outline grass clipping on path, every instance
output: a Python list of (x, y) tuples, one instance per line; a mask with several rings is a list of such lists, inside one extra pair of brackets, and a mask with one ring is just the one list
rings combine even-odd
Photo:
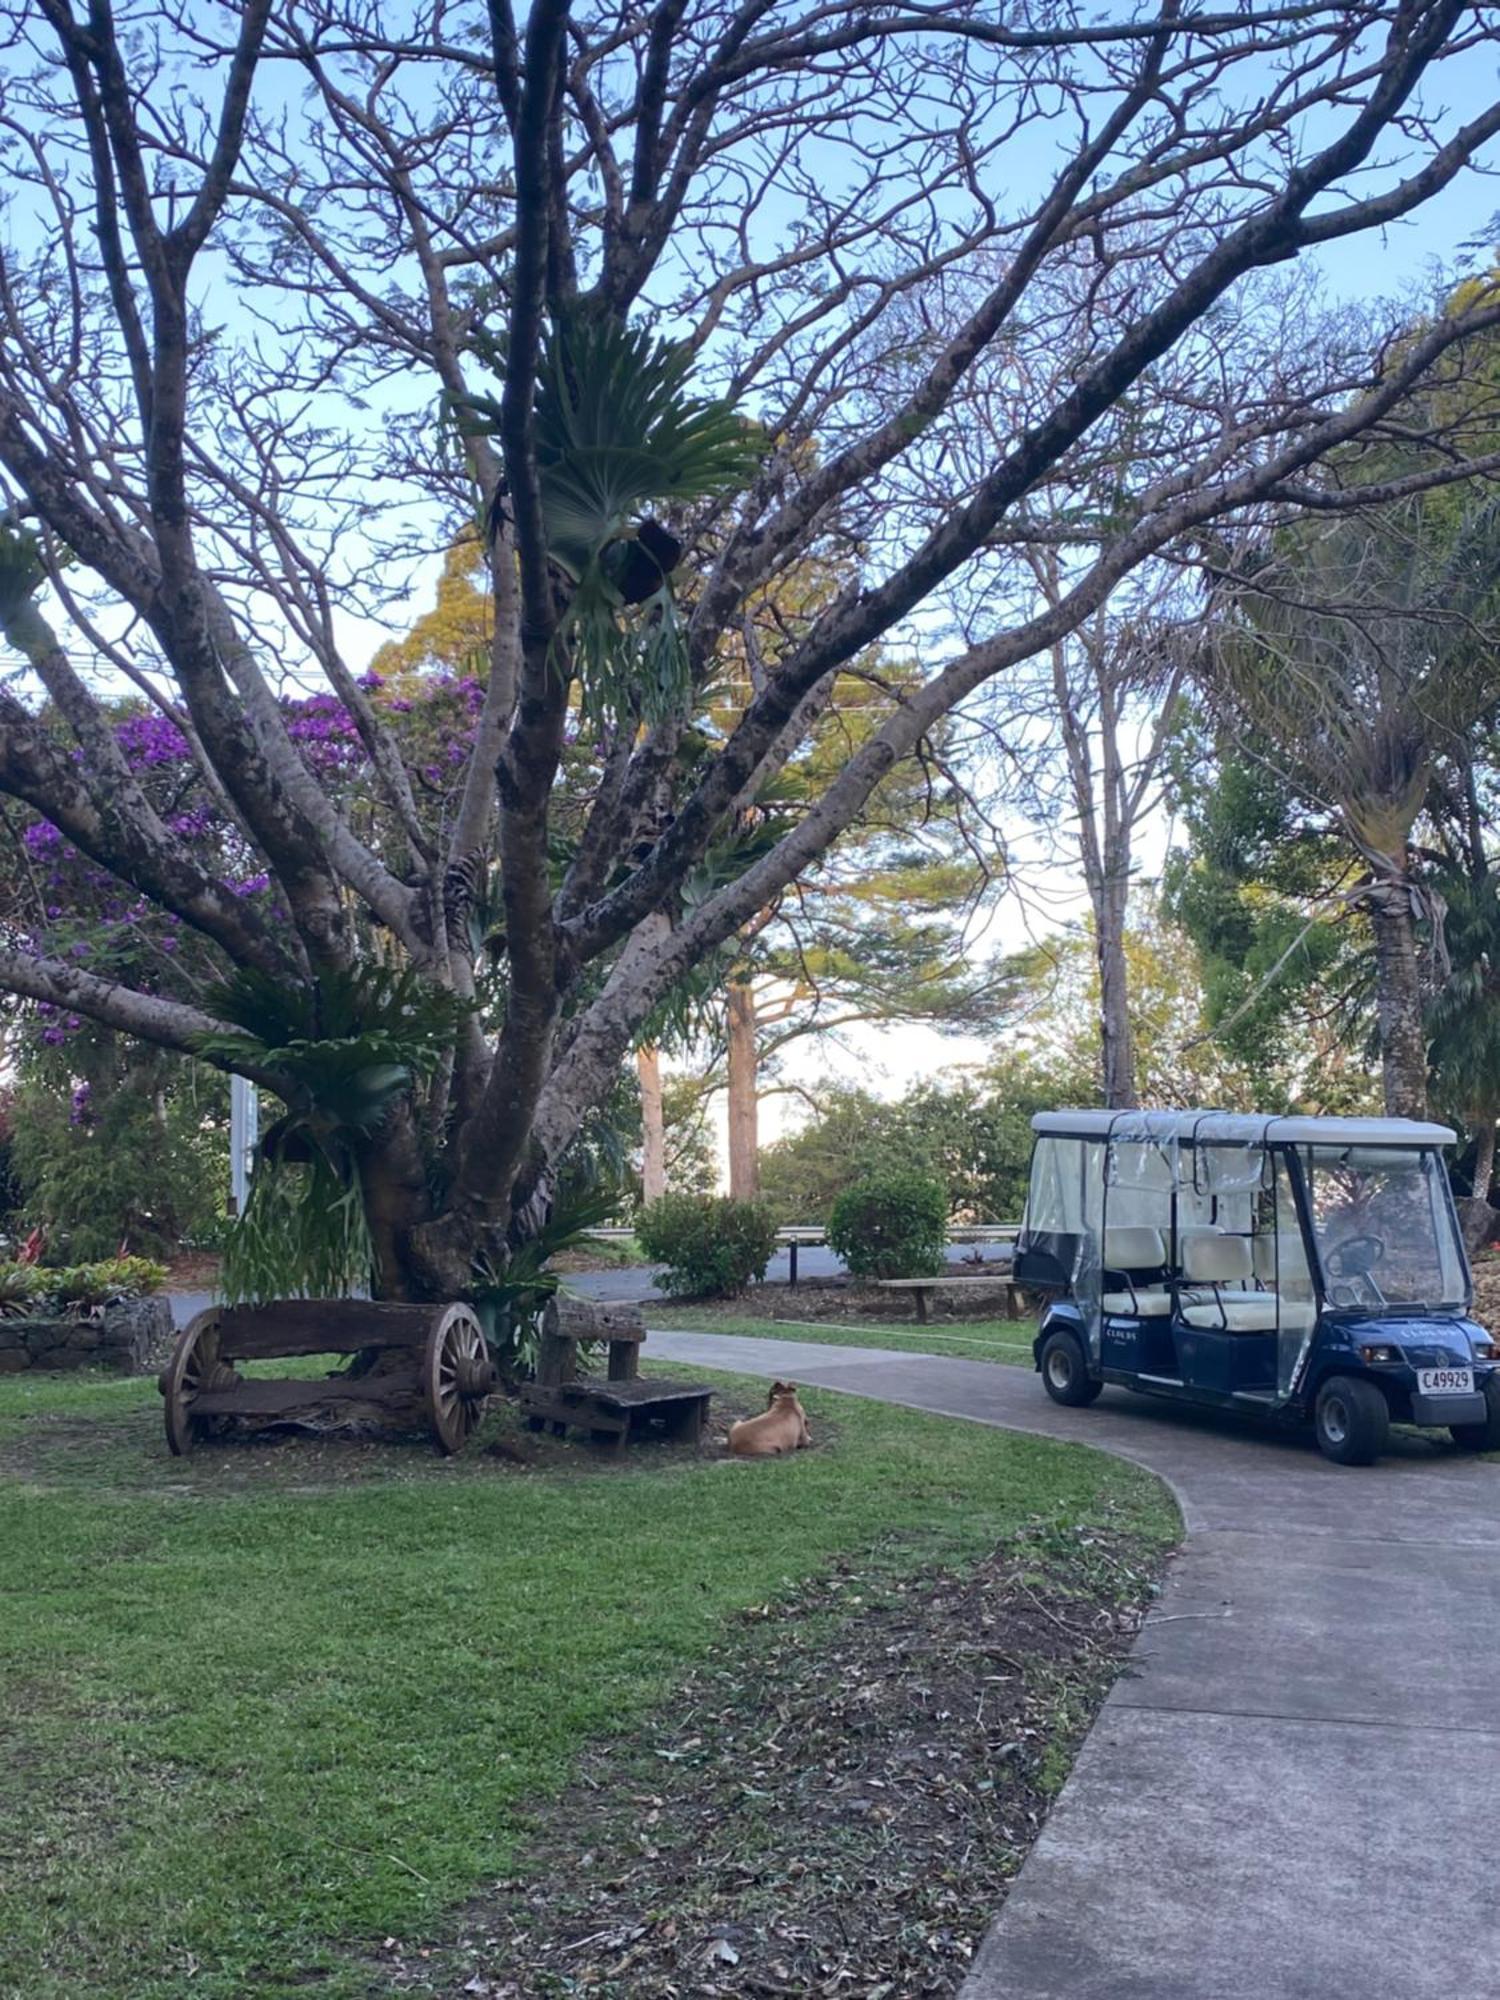
[(751, 1608), (712, 1662), (694, 1671), (632, 1749), (617, 1742), (585, 1755), (570, 1797), (539, 1814), (528, 1848), (529, 1875), (470, 1907), (459, 1931), (440, 1949), (389, 1940), (367, 1992), (514, 2000), (573, 1994), (596, 2000), (677, 2000), (677, 1996), (837, 1995), (879, 2000), (955, 1994), (1153, 1597), (1163, 1555), (1153, 1540), (1098, 1529), (1022, 1531), (977, 1565), (895, 1580), (846, 1561), (819, 1583), (817, 1599)]
[[(449, 1462), (418, 1445), (388, 1447), (388, 1480), (363, 1446), (359, 1484), (326, 1484), (333, 1445), (261, 1452), (264, 1485), (246, 1480), (249, 1455), (207, 1447), (181, 1468), (167, 1461), (154, 1383), (17, 1382), (0, 1393), (0, 1995), (5, 2000), (267, 2000), (370, 1992), (355, 1944), (440, 1930), (445, 1912), (525, 1864), (525, 1818), (552, 1796), (577, 1802), (579, 1758), (601, 1740), (652, 1753), (659, 1709), (704, 1662), (733, 1660), (760, 1607), (823, 1602), (841, 1563), (876, 1585), (979, 1559), (1031, 1522), (1069, 1533), (1082, 1524), (1167, 1543), (1177, 1523), (1161, 1486), (1144, 1473), (1093, 1453), (816, 1392), (805, 1397), (820, 1448), (756, 1466), (649, 1447), (606, 1469), (528, 1470), (480, 1448)], [(760, 1385), (720, 1382), (731, 1406), (763, 1402)], [(126, 1466), (156, 1468), (148, 1486), (115, 1478)]]

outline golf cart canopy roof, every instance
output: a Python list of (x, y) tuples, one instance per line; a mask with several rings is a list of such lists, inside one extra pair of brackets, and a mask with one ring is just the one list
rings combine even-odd
[(1416, 1148), (1455, 1144), (1456, 1133), (1446, 1126), (1423, 1121), (1375, 1118), (1278, 1116), (1210, 1111), (1064, 1110), (1036, 1114), (1030, 1123), (1037, 1136), (1170, 1142), (1180, 1145), (1305, 1145)]

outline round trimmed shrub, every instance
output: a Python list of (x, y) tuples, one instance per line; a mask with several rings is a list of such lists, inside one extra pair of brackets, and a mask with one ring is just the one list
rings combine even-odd
[(762, 1278), (776, 1244), (776, 1223), (771, 1209), (763, 1203), (708, 1195), (668, 1194), (640, 1210), (635, 1227), (636, 1238), (649, 1261), (667, 1266), (657, 1282), (668, 1293), (686, 1296), (730, 1296), (743, 1290), (752, 1281)]
[(905, 1278), (935, 1275), (943, 1268), (947, 1241), (948, 1197), (942, 1182), (915, 1169), (892, 1168), (872, 1174), (846, 1189), (832, 1205), (826, 1240), (855, 1278)]

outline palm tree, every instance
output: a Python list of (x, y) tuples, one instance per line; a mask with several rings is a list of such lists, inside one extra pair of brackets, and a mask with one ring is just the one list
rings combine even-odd
[(1500, 504), (1470, 504), (1460, 512), (1423, 500), (1300, 522), (1230, 564), (1219, 594), (1204, 670), (1212, 695), (1250, 753), (1264, 757), (1304, 797), (1328, 811), (1365, 866), (1353, 895), (1371, 924), (1385, 1107), (1390, 1116), (1423, 1117), (1427, 1100), (1427, 1057), (1418, 927), (1436, 913), (1430, 886), (1413, 863), (1412, 835), (1439, 766), (1500, 697), (1492, 622), (1500, 595)]
[(1479, 875), (1452, 866), (1435, 875), (1432, 888), (1442, 899), (1445, 949), (1450, 968), (1428, 1008), (1429, 1057), (1435, 1092), (1461, 1116), (1475, 1141), (1472, 1196), (1488, 1204), (1494, 1174), (1497, 1122), (1500, 1118), (1500, 883), (1488, 870)]

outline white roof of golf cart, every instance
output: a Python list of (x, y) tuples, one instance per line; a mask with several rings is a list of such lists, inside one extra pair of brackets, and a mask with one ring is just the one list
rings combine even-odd
[(1062, 1110), (1037, 1114), (1030, 1123), (1038, 1136), (1175, 1141), (1179, 1144), (1265, 1145), (1278, 1144), (1376, 1147), (1428, 1147), (1454, 1144), (1457, 1134), (1447, 1126), (1423, 1121), (1376, 1118), (1283, 1116), (1206, 1111)]

